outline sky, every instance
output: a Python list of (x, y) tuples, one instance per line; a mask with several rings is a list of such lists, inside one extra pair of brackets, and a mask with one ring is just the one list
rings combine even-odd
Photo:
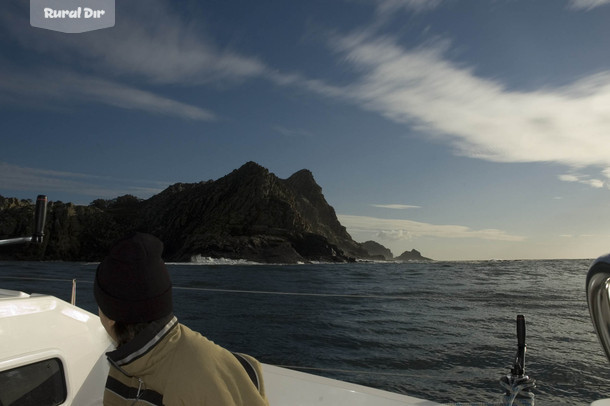
[(30, 26), (30, 2), (19, 0), (0, 4), (0, 196), (30, 199), (45, 193), (50, 200), (84, 204), (128, 194), (147, 199), (174, 183), (218, 179), (247, 162), (254, 161), (283, 179), (302, 169), (309, 169), (341, 222), (356, 241), (376, 240), (397, 255), (412, 248), (436, 260), (595, 258), (610, 250), (610, 0), (197, 0), (190, 1), (116, 0), (115, 27), (72, 35)]

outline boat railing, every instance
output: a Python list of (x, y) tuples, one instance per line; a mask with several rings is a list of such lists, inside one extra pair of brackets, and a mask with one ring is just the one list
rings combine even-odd
[(34, 225), (34, 232), (32, 236), (4, 239), (0, 239), (0, 245), (6, 245), (21, 244), (30, 242), (39, 243), (39, 244), (43, 242), (44, 234), (44, 228), (46, 219), (47, 203), (47, 196), (43, 195), (38, 195), (35, 208)]
[(586, 280), (586, 292), (589, 310), (592, 321), (598, 337), (607, 357), (610, 361), (610, 254), (600, 257), (594, 261), (588, 272)]

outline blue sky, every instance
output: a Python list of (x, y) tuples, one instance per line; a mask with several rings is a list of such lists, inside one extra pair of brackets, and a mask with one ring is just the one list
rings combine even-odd
[(610, 251), (610, 2), (605, 0), (416, 0), (200, 1), (116, 0), (116, 27), (79, 34), (66, 34), (29, 26), (29, 1), (10, 1), (0, 5), (0, 196), (34, 199), (39, 192), (54, 200), (84, 204), (129, 193), (145, 199), (174, 183), (216, 179), (253, 160), (283, 179), (303, 168), (310, 169), (342, 223), (356, 241), (376, 240), (398, 254), (414, 248), (435, 259), (593, 258)]

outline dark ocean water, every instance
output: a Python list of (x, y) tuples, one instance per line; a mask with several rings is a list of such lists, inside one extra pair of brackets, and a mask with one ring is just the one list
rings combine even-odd
[[(605, 357), (592, 327), (585, 299), (585, 279), (591, 260), (539, 260), (530, 261), (439, 262), (394, 264), (386, 263), (291, 265), (169, 265), (174, 284), (175, 312), (181, 322), (231, 350), (249, 353), (266, 363), (304, 368), (313, 373), (441, 402), (496, 402), (503, 391), (497, 381), (511, 368), (516, 351), (516, 315), (524, 314), (527, 325), (526, 373), (537, 381), (536, 405), (586, 405), (594, 400), (610, 396), (610, 364)], [(97, 312), (92, 295), (92, 282), (96, 264), (64, 263), (0, 262), (0, 287), (54, 295), (69, 301), (72, 279), (77, 278), (77, 304), (90, 311)]]

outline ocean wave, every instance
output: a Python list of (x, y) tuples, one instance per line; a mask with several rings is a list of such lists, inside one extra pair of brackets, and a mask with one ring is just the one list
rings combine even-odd
[(178, 263), (176, 264), (183, 265), (189, 264), (194, 265), (264, 265), (261, 263), (241, 259), (215, 258), (207, 256), (195, 255), (190, 258), (190, 262), (186, 263)]

